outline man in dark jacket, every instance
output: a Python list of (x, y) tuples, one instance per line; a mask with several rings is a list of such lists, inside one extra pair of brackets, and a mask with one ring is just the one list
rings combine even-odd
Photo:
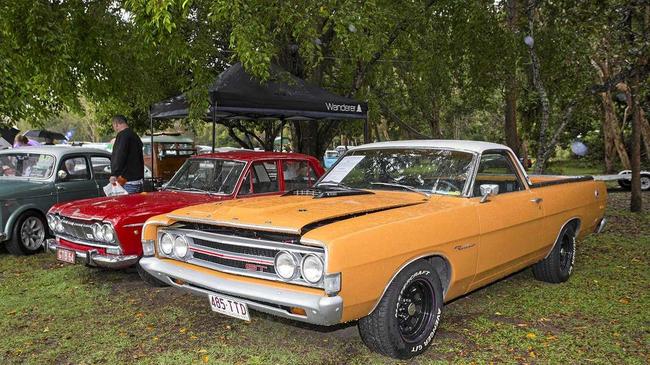
[(121, 115), (116, 115), (111, 119), (113, 128), (117, 134), (113, 146), (111, 162), (111, 166), (112, 176), (110, 178), (111, 183), (118, 182), (130, 194), (142, 192), (143, 186), (144, 170), (143, 145), (139, 136), (132, 131), (129, 127), (125, 116)]

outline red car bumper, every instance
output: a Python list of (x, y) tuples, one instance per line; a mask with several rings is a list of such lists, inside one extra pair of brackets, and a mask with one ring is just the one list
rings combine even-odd
[(103, 248), (91, 247), (72, 243), (60, 238), (54, 239), (47, 239), (45, 245), (45, 250), (56, 254), (58, 250), (66, 250), (70, 252), (74, 252), (74, 263), (79, 263), (91, 266), (101, 267), (115, 269), (121, 269), (133, 266), (137, 263), (140, 257), (139, 255), (119, 255), (107, 254)]

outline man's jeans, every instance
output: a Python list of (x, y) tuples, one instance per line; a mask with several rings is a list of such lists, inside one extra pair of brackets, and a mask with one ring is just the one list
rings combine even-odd
[(124, 184), (123, 188), (129, 193), (127, 194), (133, 194), (142, 192), (143, 188), (143, 184), (141, 180), (137, 182)]

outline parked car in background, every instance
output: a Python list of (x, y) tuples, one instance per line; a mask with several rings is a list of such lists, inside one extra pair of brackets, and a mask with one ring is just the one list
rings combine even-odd
[[(303, 154), (242, 151), (227, 152), (194, 156), (189, 158), (164, 188), (157, 192), (85, 200), (53, 206), (46, 217), (56, 238), (47, 240), (47, 246), (61, 261), (112, 268), (124, 268), (135, 265), (142, 255), (141, 234), (145, 221), (152, 216), (168, 212), (179, 208), (202, 203), (211, 203), (238, 198), (280, 194), (293, 189), (311, 187), (324, 171), (316, 159)], [(141, 271), (144, 280), (153, 285), (160, 283)]]
[(213, 311), (249, 321), (252, 309), (282, 317), (319, 325), (332, 325), (357, 320), (361, 339), (372, 350), (391, 357), (406, 359), (422, 353), (431, 343), (439, 323), (444, 303), (531, 265), (535, 279), (553, 283), (566, 282), (573, 270), (576, 240), (603, 228), (607, 192), (604, 184), (589, 177), (529, 177), (508, 147), (487, 142), (431, 140), (377, 143), (351, 148), (313, 188), (297, 190), (280, 196), (193, 206), (150, 218), (147, 222), (142, 236), (146, 254), (139, 262), (143, 269), (167, 284), (205, 297)]
[[(619, 173), (620, 177), (624, 177), (622, 179), (618, 179), (617, 181), (620, 187), (626, 190), (631, 190), (631, 182), (632, 170), (624, 170)], [(650, 171), (640, 171), (640, 183), (642, 191), (650, 191)]]
[(327, 169), (331, 168), (333, 164), (337, 161), (340, 155), (338, 151), (334, 150), (327, 150), (323, 156), (324, 166)]
[(179, 133), (161, 132), (153, 134), (153, 147), (151, 143), (151, 135), (146, 135), (142, 136), (144, 160), (146, 168), (153, 172), (153, 179), (160, 182), (166, 182), (174, 175), (188, 158), (197, 154), (197, 149), (191, 137), (184, 136)]
[(48, 231), (45, 214), (56, 203), (104, 195), (102, 189), (108, 182), (110, 175), (110, 153), (102, 150), (82, 147), (44, 146), (42, 147), (25, 147), (0, 151), (0, 242), (7, 241), (6, 248), (13, 254), (19, 255), (35, 253), (44, 244)]

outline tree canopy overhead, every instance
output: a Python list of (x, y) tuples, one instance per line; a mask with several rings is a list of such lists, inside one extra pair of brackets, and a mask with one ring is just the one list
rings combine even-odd
[[(645, 116), (648, 108), (648, 1), (625, 0), (587, 1), (478, 0), (363, 1), (159, 0), (35, 1), (19, 0), (0, 4), (0, 114), (5, 121), (26, 120), (37, 125), (62, 110), (79, 110), (80, 99), (92, 104), (98, 121), (116, 111), (130, 116), (136, 127), (146, 127), (147, 108), (153, 102), (184, 92), (193, 102), (193, 115), (198, 116), (207, 108), (207, 85), (228, 66), (240, 61), (248, 71), (261, 78), (268, 77), (270, 63), (276, 62), (296, 76), (341, 95), (369, 101), (372, 139), (427, 138), (431, 137), (481, 139), (508, 143), (519, 155), (535, 157), (542, 171), (558, 145), (563, 146), (580, 137), (600, 157), (604, 156), (608, 170), (631, 165), (629, 153), (632, 115), (639, 115), (641, 139), (646, 153), (650, 148), (650, 129)], [(292, 121), (288, 126), (296, 149), (319, 157), (334, 137), (361, 135), (361, 127), (334, 122), (318, 125)], [(230, 135), (245, 143), (268, 140), (278, 129), (246, 121), (223, 122)]]

